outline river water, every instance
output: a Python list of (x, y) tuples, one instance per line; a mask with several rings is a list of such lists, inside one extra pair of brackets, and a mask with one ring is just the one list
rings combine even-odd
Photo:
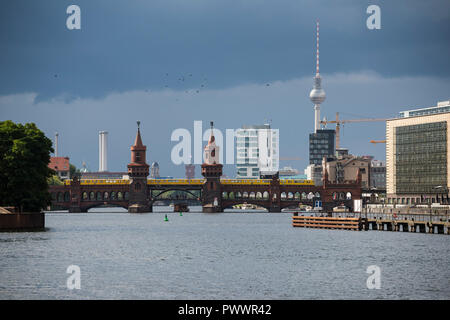
[[(290, 213), (230, 212), (215, 214), (203, 214), (200, 207), (191, 208), (191, 212), (181, 215), (172, 212), (170, 207), (154, 207), (157, 212), (146, 214), (128, 214), (123, 209), (99, 208), (82, 214), (46, 213), (46, 232), (19, 233), (0, 233), (0, 299), (450, 299), (450, 237), (446, 235), (374, 231), (350, 231), (292, 228)], [(80, 266), (81, 289), (68, 290), (66, 283), (70, 275), (66, 272), (69, 265)], [(368, 289), (366, 282), (370, 274), (365, 271), (372, 265), (380, 267), (380, 289)], [(163, 221), (166, 213), (170, 221)]]

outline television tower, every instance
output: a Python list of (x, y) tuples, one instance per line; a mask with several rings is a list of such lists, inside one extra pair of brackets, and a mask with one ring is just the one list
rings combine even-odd
[(319, 71), (319, 22), (317, 19), (316, 26), (317, 41), (316, 60), (316, 74), (314, 78), (314, 83), (313, 88), (310, 93), (310, 99), (314, 104), (315, 118), (314, 127), (316, 134), (320, 127), (320, 106), (324, 101), (326, 97), (325, 92), (322, 88), (321, 83), (321, 79)]

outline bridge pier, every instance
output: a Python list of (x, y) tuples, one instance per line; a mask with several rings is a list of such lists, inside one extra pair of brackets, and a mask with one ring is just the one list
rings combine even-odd
[(281, 208), (278, 206), (271, 206), (268, 211), (271, 212), (275, 213), (279, 213), (281, 212)]
[(207, 204), (207, 205), (202, 206), (202, 212), (205, 213), (216, 213), (223, 212), (223, 209), (221, 207), (212, 205), (211, 204)]
[[(83, 212), (81, 208), (82, 207), (74, 206), (70, 206), (68, 212), (71, 213), (79, 213)], [(88, 210), (84, 211), (84, 212), (88, 212), (86, 211)]]
[(128, 212), (131, 213), (151, 213), (152, 211), (152, 205), (151, 205), (133, 204), (128, 207)]

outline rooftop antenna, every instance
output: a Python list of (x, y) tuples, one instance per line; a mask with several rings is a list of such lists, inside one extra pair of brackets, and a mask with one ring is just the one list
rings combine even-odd
[(316, 47), (317, 45), (316, 54), (316, 75), (319, 75), (319, 21), (317, 18), (316, 25)]

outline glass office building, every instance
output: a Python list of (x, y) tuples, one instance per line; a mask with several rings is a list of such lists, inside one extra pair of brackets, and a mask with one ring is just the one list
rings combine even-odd
[(402, 118), (418, 116), (431, 115), (435, 114), (442, 113), (450, 112), (450, 100), (446, 101), (444, 101), (438, 102), (437, 106), (433, 107), (424, 108), (418, 109), (413, 110), (403, 111), (399, 113), (399, 117)]
[(387, 120), (386, 129), (386, 161), (386, 183), (388, 202), (400, 204), (431, 203), (437, 202), (444, 203), (449, 203), (450, 171), (449, 142), (450, 134), (449, 130), (450, 118), (450, 112)]
[(397, 128), (395, 137), (396, 141), (395, 162), (396, 170), (396, 192), (401, 194), (412, 193), (432, 193), (436, 186), (446, 185), (447, 181), (447, 123), (443, 121), (416, 125), (402, 126)]
[(309, 135), (309, 164), (321, 165), (323, 157), (333, 157), (335, 154), (335, 130), (325, 129), (321, 129), (316, 132)]

